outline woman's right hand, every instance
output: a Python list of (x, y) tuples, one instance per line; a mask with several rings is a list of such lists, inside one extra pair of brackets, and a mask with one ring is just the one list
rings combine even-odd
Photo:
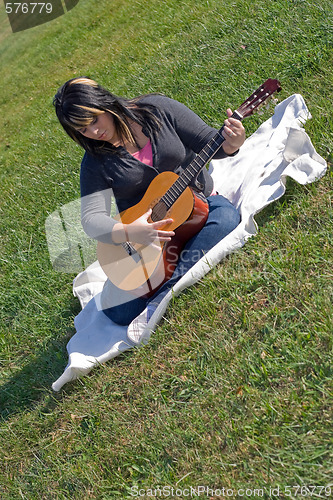
[(146, 213), (131, 223), (127, 224), (117, 223), (112, 230), (112, 238), (115, 243), (123, 243), (128, 241), (145, 245), (148, 245), (157, 241), (162, 242), (170, 241), (172, 237), (175, 233), (172, 231), (168, 231), (160, 229), (162, 227), (173, 222), (173, 219), (170, 218), (155, 222), (147, 222), (151, 214), (152, 210), (150, 208)]

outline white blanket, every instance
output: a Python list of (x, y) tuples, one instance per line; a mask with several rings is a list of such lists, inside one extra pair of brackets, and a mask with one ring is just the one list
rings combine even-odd
[[(283, 195), (287, 176), (302, 184), (313, 182), (324, 174), (327, 167), (326, 163), (316, 152), (308, 136), (302, 128), (302, 124), (311, 116), (301, 95), (295, 94), (276, 106), (274, 116), (265, 122), (253, 135), (248, 138), (236, 157), (212, 161), (211, 172), (217, 191), (231, 201), (240, 211), (241, 221), (238, 227), (214, 247), (184, 275), (162, 301), (144, 329), (140, 343), (145, 344), (164, 313), (171, 298), (198, 280), (227, 255), (244, 244), (248, 238), (254, 236), (258, 230), (253, 216), (266, 206)], [(99, 265), (95, 263), (77, 276), (73, 284), (73, 293), (80, 301), (82, 309), (74, 321), (77, 333), (72, 337), (67, 346), (69, 361), (65, 371), (52, 385), (53, 390), (58, 391), (66, 383), (88, 373), (94, 367), (137, 345), (127, 334), (127, 327), (117, 325), (105, 316), (99, 305), (99, 299), (106, 277)]]

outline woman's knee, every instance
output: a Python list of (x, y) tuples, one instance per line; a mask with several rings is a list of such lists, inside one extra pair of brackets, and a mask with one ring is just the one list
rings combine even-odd
[(212, 200), (210, 204), (210, 208), (209, 217), (207, 222), (212, 225), (212, 230), (216, 231), (220, 234), (220, 238), (224, 237), (232, 231), (239, 225), (240, 221), (240, 215), (238, 211), (230, 201), (225, 198), (221, 196), (216, 196), (214, 200)]
[(127, 292), (118, 288), (108, 280), (107, 280), (104, 285), (100, 300), (101, 309), (106, 316), (114, 322), (120, 325), (127, 325), (139, 314), (143, 311), (146, 306), (146, 299), (139, 297), (134, 298), (134, 296)]
[(240, 215), (237, 209), (232, 205), (223, 211), (223, 224), (225, 227), (226, 234), (228, 234), (232, 231), (239, 225), (240, 221)]
[(146, 305), (146, 301), (142, 299), (134, 299), (133, 301), (113, 307), (105, 309), (103, 309), (103, 313), (110, 319), (114, 322), (122, 326), (127, 326), (145, 309)]

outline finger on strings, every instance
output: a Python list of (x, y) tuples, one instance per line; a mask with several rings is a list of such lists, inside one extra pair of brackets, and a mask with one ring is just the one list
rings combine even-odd
[(225, 127), (224, 130), (224, 134), (223, 134), (226, 138), (228, 137), (232, 137), (236, 136), (236, 135), (232, 129), (228, 127)]

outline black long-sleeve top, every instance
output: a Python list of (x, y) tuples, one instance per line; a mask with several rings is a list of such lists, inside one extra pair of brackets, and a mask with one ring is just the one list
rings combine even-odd
[[(97, 156), (85, 153), (81, 166), (80, 182), (81, 188), (81, 217), (83, 228), (88, 235), (101, 241), (112, 242), (111, 232), (116, 221), (110, 217), (111, 205), (111, 194), (115, 198), (117, 206), (120, 212), (138, 203), (143, 196), (153, 178), (160, 173), (166, 171), (174, 171), (181, 167), (186, 167), (216, 133), (217, 130), (209, 126), (191, 110), (181, 103), (163, 96), (152, 94), (142, 98), (141, 103), (156, 106), (155, 112), (160, 121), (161, 126), (155, 138), (150, 136), (153, 156), (153, 167), (149, 166), (136, 159), (121, 146), (121, 156), (110, 153)], [(202, 192), (207, 196), (211, 194), (213, 187), (213, 181), (205, 168), (199, 175), (198, 180), (203, 186)], [(218, 159), (227, 157), (221, 147), (214, 157)], [(147, 134), (143, 127), (143, 134)]]

